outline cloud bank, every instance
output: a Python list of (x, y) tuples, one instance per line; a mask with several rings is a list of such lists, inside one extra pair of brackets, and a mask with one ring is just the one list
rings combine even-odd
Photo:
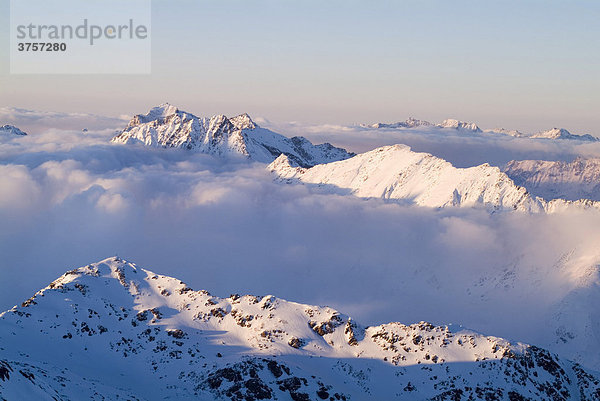
[(8, 124), (15, 125), (19, 127), (30, 134), (46, 132), (50, 129), (61, 130), (70, 130), (81, 131), (84, 129), (92, 130), (115, 129), (120, 128), (125, 125), (131, 116), (124, 115), (116, 117), (111, 117), (86, 113), (70, 113), (34, 110), (11, 107), (0, 107), (0, 124)]
[[(348, 313), (362, 323), (373, 324), (387, 321), (449, 323), (461, 324), (486, 333), (561, 349), (555, 342), (557, 331), (563, 330), (576, 336), (581, 345), (566, 351), (572, 359), (591, 353), (594, 336), (586, 337), (586, 330), (595, 325), (600, 247), (600, 213), (594, 211), (533, 215), (518, 213), (489, 214), (482, 210), (456, 209), (436, 210), (323, 193), (309, 187), (276, 183), (263, 164), (215, 158), (174, 149), (153, 149), (107, 143), (109, 132), (50, 131), (0, 142), (0, 271), (1, 278), (0, 309), (4, 310), (27, 298), (68, 269), (117, 254), (153, 271), (180, 278), (194, 289), (205, 289), (223, 297), (233, 293), (270, 294), (299, 302), (330, 305)], [(364, 140), (355, 132), (344, 141)], [(478, 139), (468, 140), (466, 148), (478, 146)], [(423, 143), (433, 148), (436, 140), (427, 138)], [(544, 145), (543, 152), (550, 153), (552, 144)]]

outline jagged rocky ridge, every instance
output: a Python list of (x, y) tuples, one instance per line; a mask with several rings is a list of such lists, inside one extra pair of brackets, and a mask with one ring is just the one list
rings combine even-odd
[(298, 136), (289, 138), (258, 126), (246, 113), (229, 119), (223, 115), (217, 115), (210, 118), (201, 118), (168, 104), (162, 104), (144, 115), (136, 115), (124, 130), (111, 140), (115, 143), (141, 143), (147, 146), (180, 148), (219, 156), (240, 155), (268, 164), (281, 154), (285, 154), (297, 164), (306, 167), (345, 159), (354, 155), (342, 149), (335, 147), (328, 143), (315, 145), (303, 137)]
[(322, 190), (366, 198), (380, 198), (415, 205), (438, 208), (451, 206), (456, 207), (483, 207), (493, 210), (516, 210), (530, 212), (552, 212), (571, 207), (600, 208), (600, 204), (586, 199), (575, 201), (567, 201), (560, 199), (545, 200), (539, 197), (533, 196), (523, 186), (518, 186), (504, 173), (499, 168), (485, 164), (469, 168), (455, 168), (451, 163), (427, 153), (413, 152), (407, 145), (394, 145), (379, 148), (356, 156), (350, 159), (325, 165), (319, 165), (308, 169), (296, 165), (283, 154), (267, 167), (279, 178), (287, 183), (298, 182), (317, 186)]
[(13, 135), (22, 136), (26, 136), (27, 134), (23, 131), (16, 127), (12, 125), (2, 125), (4, 126), (0, 126), (0, 135), (8, 135), (12, 136)]
[(4, 399), (134, 399), (329, 400), (600, 400), (600, 383), (598, 375), (540, 348), (481, 335), (467, 330), (456, 331), (424, 322), (407, 326), (396, 322), (367, 328), (333, 309), (289, 302), (270, 296), (261, 297), (232, 295), (227, 298), (218, 298), (205, 291), (195, 291), (176, 279), (156, 274), (118, 258), (111, 258), (66, 273), (22, 304), (0, 315), (0, 397)]

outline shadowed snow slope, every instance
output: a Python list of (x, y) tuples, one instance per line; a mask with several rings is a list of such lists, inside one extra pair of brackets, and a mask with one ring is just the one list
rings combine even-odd
[(288, 302), (268, 295), (263, 297), (233, 295), (223, 299), (202, 291), (194, 291), (179, 280), (150, 272), (118, 258), (111, 258), (66, 273), (21, 305), (0, 315), (0, 396), (4, 399), (147, 399), (318, 400), (423, 400), (489, 400), (597, 400), (600, 393), (598, 377), (577, 365), (539, 348), (463, 330), (457, 331), (423, 322), (407, 326), (396, 322), (367, 328), (333, 309)]
[(149, 146), (182, 148), (199, 152), (221, 156), (232, 155), (241, 155), (261, 162), (270, 163), (281, 154), (285, 154), (300, 165), (307, 166), (345, 159), (353, 155), (343, 149), (335, 147), (328, 143), (315, 145), (303, 137), (288, 138), (269, 130), (257, 126), (248, 115), (244, 114), (231, 118), (221, 115), (217, 115), (210, 118), (199, 118), (189, 113), (180, 110), (166, 103), (152, 109), (145, 115), (136, 115), (122, 132), (111, 140), (116, 143), (142, 143)]
[(532, 193), (547, 199), (562, 198), (570, 200), (585, 199), (600, 201), (600, 159), (588, 159), (578, 158), (572, 162), (529, 160), (509, 162), (502, 170), (519, 185), (525, 186)]

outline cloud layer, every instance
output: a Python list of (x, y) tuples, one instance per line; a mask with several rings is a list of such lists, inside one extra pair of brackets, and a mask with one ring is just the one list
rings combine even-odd
[(71, 130), (80, 131), (84, 129), (94, 130), (103, 129), (116, 129), (123, 126), (131, 117), (126, 115), (115, 117), (111, 117), (85, 113), (69, 113), (33, 110), (13, 107), (0, 107), (0, 120), (1, 124), (9, 124), (16, 125), (28, 133), (39, 133), (46, 132), (50, 129)]
[[(153, 149), (107, 143), (110, 132), (51, 131), (0, 142), (0, 272), (1, 278), (0, 309), (4, 310), (25, 299), (68, 269), (117, 254), (149, 269), (185, 280), (193, 289), (205, 289), (223, 297), (233, 293), (272, 294), (294, 301), (335, 306), (366, 324), (394, 321), (410, 322), (428, 320), (437, 323), (458, 323), (486, 333), (546, 345), (561, 325), (581, 336), (585, 331), (584, 322), (596, 321), (591, 304), (581, 303), (581, 292), (595, 300), (600, 258), (600, 213), (592, 211), (536, 215), (516, 213), (489, 214), (479, 210), (434, 210), (322, 193), (304, 186), (276, 183), (262, 164), (223, 159), (171, 149)], [(570, 316), (577, 316), (580, 327), (568, 326)], [(355, 133), (343, 139), (349, 142), (362, 139)], [(466, 140), (467, 146), (478, 146), (478, 140)], [(436, 147), (433, 138), (422, 143)]]

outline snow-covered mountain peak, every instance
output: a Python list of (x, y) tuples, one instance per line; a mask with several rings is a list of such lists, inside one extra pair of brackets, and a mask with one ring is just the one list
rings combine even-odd
[(561, 139), (568, 138), (572, 137), (572, 134), (567, 130), (563, 128), (556, 128), (556, 127), (549, 130), (540, 132), (536, 134), (533, 134), (532, 137), (538, 138)]
[(180, 112), (178, 108), (174, 106), (167, 103), (164, 103), (160, 105), (152, 108), (149, 112), (145, 114), (141, 114), (134, 116), (130, 123), (131, 126), (148, 123), (162, 119), (176, 114)]
[(237, 116), (230, 119), (230, 120), (237, 129), (242, 130), (251, 130), (257, 128), (258, 126), (251, 118), (247, 113), (244, 113)]
[(4, 134), (9, 135), (26, 136), (27, 134), (15, 126), (11, 125), (2, 125), (4, 126), (0, 126), (0, 135)]
[(270, 163), (281, 154), (286, 154), (300, 165), (307, 166), (345, 159), (354, 155), (342, 149), (328, 144), (314, 145), (306, 139), (301, 137), (288, 138), (272, 131), (260, 127), (245, 113), (232, 118), (220, 114), (209, 118), (200, 118), (168, 104), (164, 104), (154, 108), (144, 115), (136, 115), (124, 130), (113, 138), (111, 142), (125, 144), (140, 143), (147, 146), (171, 148), (180, 148), (220, 156), (241, 156), (265, 163)]
[(598, 141), (599, 139), (587, 134), (580, 135), (576, 135), (571, 133), (567, 130), (563, 128), (553, 128), (546, 131), (539, 132), (530, 136), (532, 138), (558, 139), (572, 139), (586, 141)]
[(432, 124), (427, 121), (413, 118), (414, 117), (409, 117), (405, 122), (406, 125), (410, 127), (425, 126), (429, 126)]
[[(203, 290), (195, 291), (177, 279), (157, 274), (115, 257), (67, 272), (21, 305), (0, 315), (0, 397), (7, 399), (126, 399), (275, 400), (375, 400), (456, 399), (457, 394), (475, 400), (517, 400), (526, 399), (547, 400), (592, 399), (600, 388), (600, 381), (590, 372), (543, 349), (480, 334), (464, 329), (454, 330), (424, 322), (409, 325), (390, 323), (366, 327), (332, 308), (294, 303), (269, 295), (261, 297), (234, 294), (221, 299)], [(556, 398), (556, 387), (561, 389), (562, 398)]]
[(366, 198), (379, 198), (437, 208), (450, 206), (485, 207), (493, 210), (502, 209), (535, 212), (544, 210), (544, 201), (530, 196), (524, 188), (518, 187), (498, 168), (485, 164), (469, 168), (455, 168), (451, 163), (427, 153), (413, 152), (407, 145), (397, 145), (380, 147), (347, 160), (305, 168), (290, 165), (288, 160), (280, 158), (267, 167), (280, 178), (288, 182), (297, 181), (305, 183), (315, 184), (324, 189), (338, 189), (343, 192)]
[(410, 117), (404, 121), (393, 123), (377, 123), (366, 125), (362, 125), (364, 128), (383, 129), (411, 128), (424, 127), (428, 127), (432, 125), (430, 122), (413, 118), (414, 117)]
[(272, 170), (276, 170), (288, 168), (299, 168), (300, 166), (286, 155), (282, 154), (276, 158), (269, 166)]
[[(289, 158), (280, 157), (267, 167), (279, 179), (291, 184), (295, 182), (315, 185), (322, 191), (353, 195), (364, 198), (378, 198), (397, 202), (435, 208), (452, 207), (482, 207), (491, 211), (504, 210), (516, 210), (535, 213), (540, 212), (552, 213), (570, 208), (583, 209), (600, 209), (598, 182), (600, 171), (596, 162), (579, 160), (567, 165), (560, 162), (542, 162), (538, 161), (510, 162), (503, 170), (487, 163), (467, 168), (457, 168), (447, 161), (427, 153), (414, 152), (406, 145), (397, 144), (383, 147), (361, 154), (349, 159), (308, 168), (294, 164)], [(561, 192), (543, 198), (530, 193), (526, 188), (535, 188), (540, 179), (547, 181), (542, 187), (564, 180), (563, 186), (569, 186), (569, 181), (585, 187), (587, 196), (565, 195)], [(541, 179), (541, 174), (536, 170), (549, 168), (545, 177)], [(570, 187), (560, 191), (573, 191), (578, 188)]]
[(158, 117), (166, 117), (177, 113), (179, 110), (177, 107), (172, 105), (168, 103), (163, 103), (151, 109), (148, 115), (150, 115)]
[(447, 119), (443, 121), (437, 125), (442, 128), (451, 128), (455, 129), (466, 130), (476, 132), (482, 132), (480, 128), (474, 123), (461, 121), (454, 119)]
[(564, 140), (577, 140), (591, 142), (599, 141), (600, 139), (589, 134), (576, 135), (563, 128), (554, 128), (549, 130), (536, 133), (527, 133), (516, 130), (511, 130), (503, 128), (491, 129), (482, 130), (476, 123), (462, 121), (455, 119), (447, 119), (438, 124), (434, 125), (426, 121), (415, 119), (411, 117), (405, 121), (394, 123), (361, 124), (361, 128), (376, 129), (411, 129), (424, 128), (421, 132), (435, 132), (435, 129), (452, 129), (461, 132), (496, 134), (508, 135), (513, 137), (537, 139)]

